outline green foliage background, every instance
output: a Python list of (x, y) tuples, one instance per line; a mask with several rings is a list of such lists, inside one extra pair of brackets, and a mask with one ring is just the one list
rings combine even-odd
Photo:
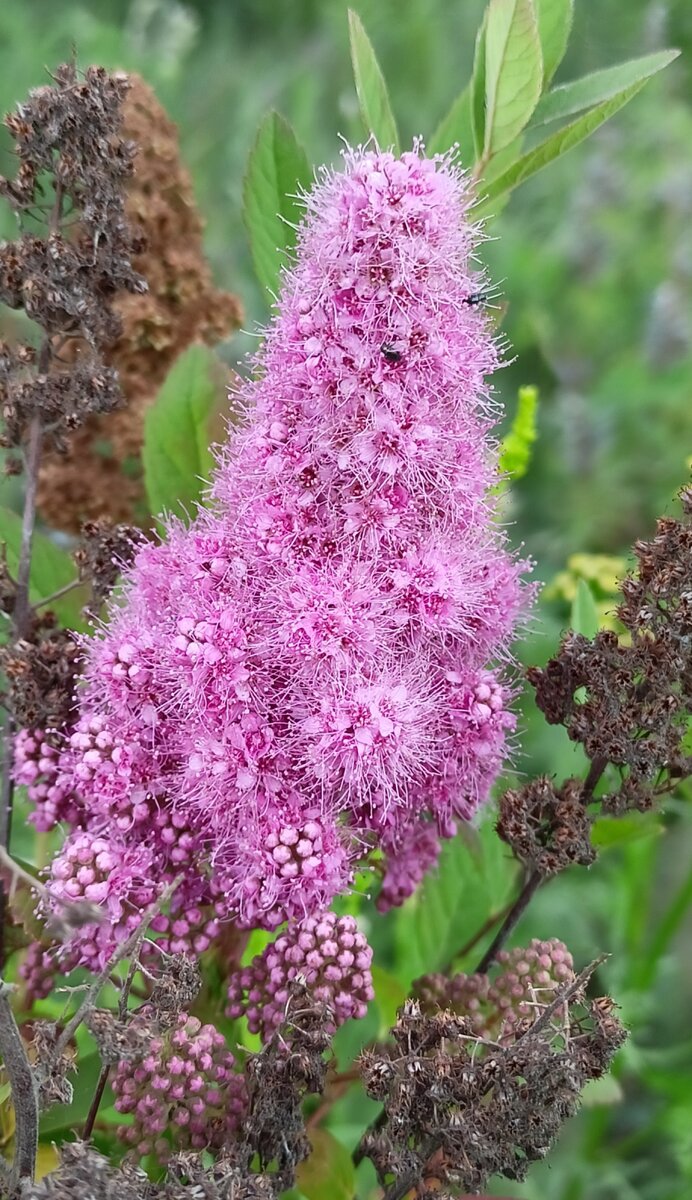
[[(675, 490), (688, 477), (692, 445), (692, 7), (687, 0), (577, 0), (573, 35), (556, 83), (666, 45), (681, 48), (682, 56), (593, 138), (521, 188), (496, 220), (482, 253), (507, 305), (502, 326), (514, 355), (496, 383), (512, 417), (521, 385), (536, 385), (540, 395), (537, 435), (529, 470), (507, 495), (507, 516), (547, 583), (563, 572), (571, 555), (582, 555), (544, 597), (520, 655), (524, 662), (544, 662), (564, 627), (606, 619), (617, 566), (589, 555), (623, 556), (634, 539), (650, 534), (656, 514), (674, 509)], [(147, 78), (181, 128), (182, 145), (207, 223), (207, 246), (219, 283), (240, 293), (248, 311), (246, 329), (268, 317), (266, 292), (255, 271), (242, 218), (243, 173), (261, 120), (272, 107), (289, 118), (312, 162), (334, 161), (338, 154), (337, 133), (358, 141), (361, 129), (349, 55), (347, 5), (341, 0), (114, 0), (89, 4), (63, 0), (10, 0), (0, 8), (0, 108), (8, 109), (76, 44), (80, 61), (136, 69)], [(601, 859), (588, 873), (577, 868), (539, 893), (516, 938), (559, 936), (569, 944), (580, 966), (602, 950), (613, 956), (599, 972), (599, 983), (618, 998), (633, 1034), (615, 1069), (616, 1083), (591, 1095), (589, 1107), (568, 1127), (548, 1166), (536, 1168), (525, 1185), (499, 1184), (495, 1191), (536, 1200), (683, 1200), (692, 1189), (692, 947), (691, 796), (680, 793), (661, 814), (600, 823)], [(440, 873), (412, 903), (370, 926), (378, 965), (378, 1003), (366, 1021), (339, 1034), (343, 1057), (385, 1028), (411, 977), (444, 962), (511, 890), (515, 871), (488, 825), (475, 841), (447, 846)], [(357, 7), (384, 70), (403, 146), (416, 134), (433, 130), (469, 76), (484, 0), (361, 0)], [(547, 728), (526, 698), (517, 772), (574, 774), (582, 765), (561, 731)], [(347, 1096), (335, 1109), (328, 1129), (341, 1144), (352, 1145), (362, 1128), (366, 1105)], [(316, 1171), (302, 1183), (309, 1200), (348, 1193), (349, 1184)], [(256, 343), (242, 334), (222, 351), (234, 365)], [(8, 138), (0, 133), (0, 173), (11, 173)], [(324, 1134), (322, 1155), (341, 1163), (340, 1153)], [(3, 214), (2, 235), (13, 235), (10, 218)]]

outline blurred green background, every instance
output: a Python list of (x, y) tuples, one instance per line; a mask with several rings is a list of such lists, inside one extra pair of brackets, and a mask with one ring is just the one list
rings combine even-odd
[[(574, 30), (557, 83), (636, 54), (676, 45), (683, 55), (596, 136), (520, 189), (490, 229), (483, 255), (508, 307), (502, 325), (512, 353), (496, 384), (511, 413), (519, 385), (536, 384), (540, 391), (539, 435), (530, 472), (511, 493), (512, 535), (536, 561), (538, 578), (550, 583), (574, 554), (624, 555), (634, 539), (650, 534), (656, 514), (674, 510), (675, 491), (688, 478), (692, 448), (692, 3), (687, 0), (577, 0)], [(253, 272), (240, 212), (244, 165), (262, 113), (275, 106), (291, 120), (314, 163), (338, 159), (338, 134), (357, 141), (361, 134), (350, 65), (345, 0), (117, 0), (83, 5), (67, 0), (6, 0), (0, 9), (0, 107), (8, 109), (76, 46), (80, 60), (140, 71), (180, 126), (183, 152), (194, 178), (217, 282), (241, 294), (250, 330), (268, 314)], [(689, 795), (679, 794), (660, 819), (635, 818), (589, 873), (578, 869), (553, 883), (526, 917), (518, 936), (561, 936), (581, 965), (603, 949), (613, 955), (599, 979), (618, 999), (634, 1033), (616, 1068), (617, 1083), (570, 1124), (549, 1164), (535, 1169), (526, 1185), (497, 1184), (497, 1192), (538, 1200), (682, 1200), (692, 1194), (692, 948)], [(484, 0), (362, 0), (356, 6), (377, 49), (404, 139), (431, 132), (468, 76)], [(581, 767), (561, 732), (545, 728), (527, 700), (519, 772), (569, 774)], [(519, 651), (523, 661), (544, 661), (569, 619), (570, 575), (542, 600), (531, 634)], [(591, 567), (596, 593), (608, 608), (612, 566)], [(238, 363), (255, 342), (243, 333), (222, 349), (229, 362)], [(0, 173), (12, 173), (8, 141), (0, 135)], [(1, 232), (12, 235), (11, 221), (3, 214)]]

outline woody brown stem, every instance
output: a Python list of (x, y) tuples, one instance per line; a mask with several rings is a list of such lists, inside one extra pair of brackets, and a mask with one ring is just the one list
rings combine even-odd
[(495, 960), (499, 952), (519, 921), (539, 887), (543, 879), (542, 873), (534, 870), (527, 878), (520, 892), (505, 917), (495, 937), (481, 959), (476, 969), (476, 974), (484, 974)]
[(0, 1052), (10, 1084), (12, 1101), (15, 1115), (15, 1134), (14, 1155), (10, 1180), (10, 1194), (12, 1194), (22, 1179), (33, 1178), (38, 1142), (38, 1099), (36, 1081), (9, 1001), (10, 989), (0, 977)]
[[(43, 428), (40, 413), (35, 412), (29, 423), (25, 452), (25, 468), (26, 480), (12, 628), (12, 635), (15, 643), (26, 636), (31, 614), (29, 596), (33, 537), (36, 517), (36, 506), (43, 435)], [(0, 849), (9, 851), (14, 801), (14, 786), (13, 773), (15, 722), (10, 712), (5, 722), (2, 787), (0, 799)], [(61, 223), (63, 203), (63, 185), (56, 180), (55, 195), (48, 226), (50, 235), (58, 232)], [(7, 896), (4, 884), (0, 878), (0, 970), (5, 966), (5, 946), (4, 929), (7, 911)], [(50, 369), (53, 353), (52, 336), (46, 333), (41, 346), (38, 361), (38, 375), (46, 375)]]

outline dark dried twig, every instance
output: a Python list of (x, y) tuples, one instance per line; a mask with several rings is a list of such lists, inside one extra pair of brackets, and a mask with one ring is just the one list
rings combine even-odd
[(38, 1142), (38, 1093), (35, 1077), (29, 1062), (25, 1046), (18, 1028), (9, 999), (11, 988), (0, 978), (0, 1050), (10, 1084), (16, 1124), (14, 1157), (10, 1179), (10, 1194), (12, 1194), (22, 1179), (33, 1178)]
[(483, 955), (474, 972), (478, 974), (486, 973), (518, 923), (544, 879), (538, 871), (533, 871), (526, 879), (516, 899), (507, 913), (493, 941)]

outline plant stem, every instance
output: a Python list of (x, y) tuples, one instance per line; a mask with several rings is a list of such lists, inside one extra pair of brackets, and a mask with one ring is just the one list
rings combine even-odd
[[(25, 453), (26, 487), (24, 501), (12, 632), (15, 643), (26, 636), (31, 614), (29, 599), (32, 545), (36, 514), (36, 503), (43, 436), (43, 430), (40, 412), (35, 412), (29, 422)], [(9, 714), (5, 727), (2, 787), (0, 797), (0, 850), (9, 851), (14, 799), (14, 782), (12, 777), (15, 723)], [(56, 180), (54, 184), (55, 194), (48, 224), (49, 235), (57, 232), (61, 225), (64, 191), (63, 184)], [(47, 375), (50, 369), (53, 353), (52, 335), (46, 331), (40, 348), (37, 367), (38, 376)], [(5, 959), (4, 930), (7, 902), (4, 884), (0, 879), (0, 971), (4, 967)]]
[(517, 924), (541, 883), (543, 879), (542, 873), (534, 870), (526, 879), (520, 892), (506, 915), (504, 920), (491, 944), (484, 954), (476, 968), (476, 973), (483, 974), (487, 972), (488, 968), (495, 960), (498, 953)]
[(31, 563), (31, 552), (36, 512), (36, 501), (42, 438), (42, 428), (40, 416), (35, 413), (30, 422), (26, 453), (26, 487), (23, 512), (20, 550), (17, 574), (17, 588), (14, 615), (14, 637), (18, 640), (24, 636), (30, 614), (29, 597), (29, 587)]
[(122, 960), (129, 957), (137, 947), (154, 917), (160, 912), (182, 880), (182, 875), (178, 875), (173, 882), (166, 887), (159, 897), (145, 912), (139, 925), (130, 935), (114, 952), (107, 964), (91, 983), (79, 1007), (56, 1041), (53, 1053), (57, 1060), (66, 1049), (72, 1037), (90, 1010), (113, 970)]
[(79, 579), (74, 579), (69, 582), (46, 597), (38, 601), (32, 605), (32, 610), (36, 611), (51, 604), (56, 600), (76, 589), (81, 585)]
[(585, 805), (591, 802), (596, 787), (608, 764), (608, 760), (601, 756), (595, 756), (591, 762), (584, 784), (582, 795), (582, 800)]
[(16, 1122), (14, 1156), (11, 1177), (11, 1194), (23, 1178), (33, 1179), (38, 1142), (38, 1099), (36, 1082), (9, 1000), (10, 989), (0, 977), (0, 1049), (9, 1081)]
[(110, 1064), (103, 1064), (95, 1091), (82, 1131), (82, 1140), (86, 1142), (90, 1139), (108, 1079), (110, 1071)]

